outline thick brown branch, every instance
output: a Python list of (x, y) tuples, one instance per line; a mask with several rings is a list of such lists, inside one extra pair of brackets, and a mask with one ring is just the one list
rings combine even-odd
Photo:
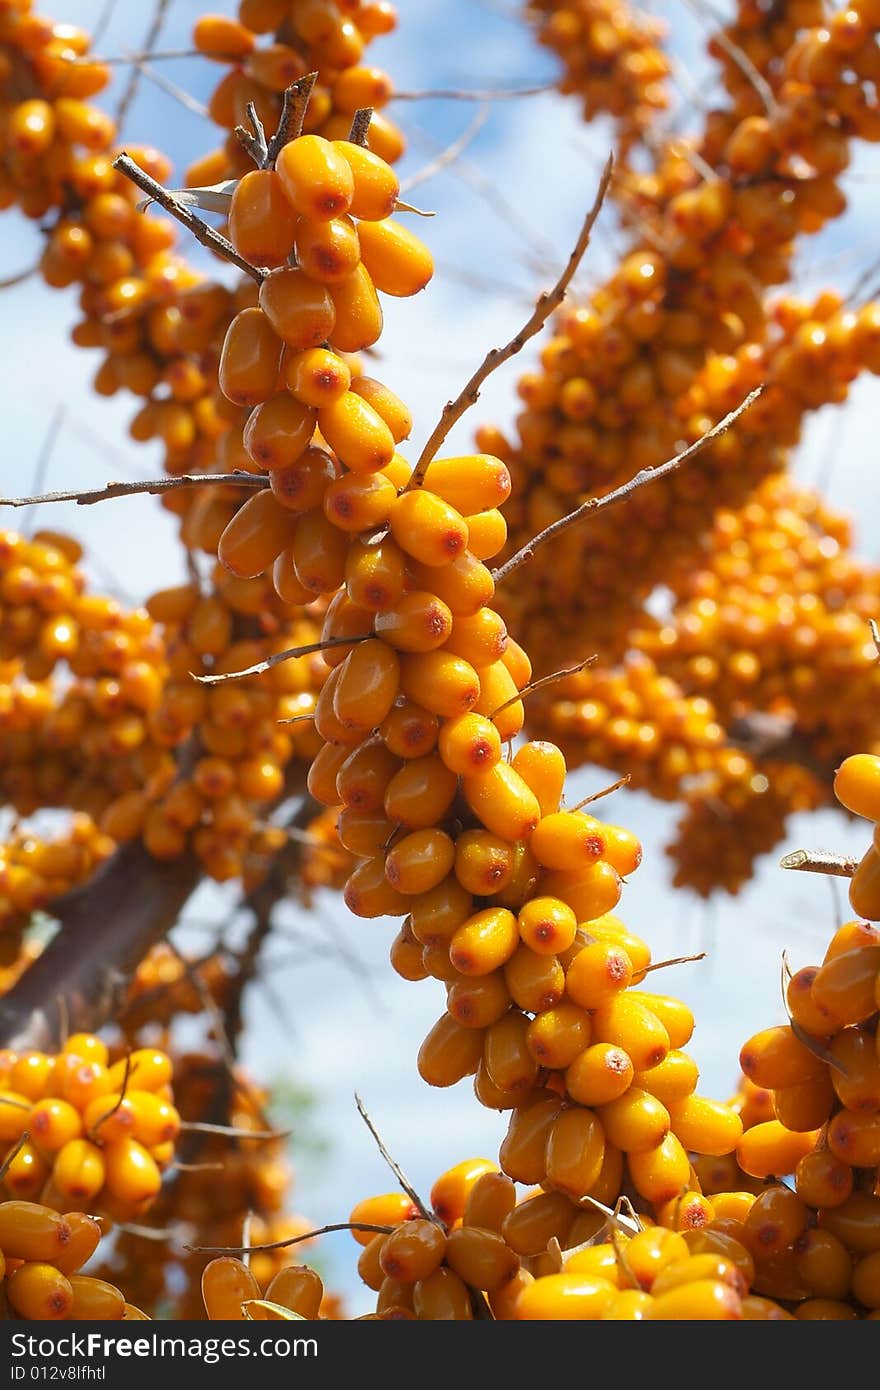
[(123, 846), (91, 881), (52, 906), (63, 927), (7, 995), (0, 1000), (0, 1044), (20, 1050), (28, 1048), (49, 1049), (57, 1032), (59, 995), (64, 998), (71, 1026), (75, 1031), (97, 1029), (115, 1013), (120, 991), (148, 949), (171, 929), (204, 873), (196, 858), (188, 854), (170, 863), (153, 860), (139, 842)]
[(113, 167), (127, 177), (154, 201), (189, 230), (206, 247), (238, 267), (259, 284), (266, 278), (268, 271), (253, 265), (239, 254), (227, 239), (195, 214), (190, 208), (177, 201), (170, 192), (145, 172), (127, 153), (123, 152), (113, 161)]
[(285, 91), (277, 128), (268, 144), (265, 167), (272, 168), (281, 150), (289, 141), (298, 137), (301, 133), (310, 98), (318, 76), (318, 72), (314, 71), (305, 75), (289, 86)]
[(496, 584), (505, 579), (524, 562), (531, 560), (537, 548), (589, 515), (626, 500), (639, 488), (674, 472), (728, 430), (754, 402), (763, 390), (762, 386), (752, 391), (735, 410), (731, 412), (699, 439), (663, 464), (643, 469), (626, 483), (599, 498), (591, 498), (570, 513), (550, 525), (533, 538), (493, 573)]
[(85, 506), (120, 497), (142, 494), (157, 495), (184, 487), (211, 485), (231, 485), (258, 488), (266, 487), (268, 483), (266, 474), (253, 474), (240, 470), (225, 474), (205, 474), (183, 475), (154, 480), (109, 483), (102, 488), (79, 491), (59, 491), (40, 495), (18, 498), (0, 497), (0, 506), (21, 507), (48, 503), (71, 502)]
[(537, 334), (561, 302), (588, 246), (591, 234), (610, 185), (614, 164), (613, 156), (608, 155), (595, 200), (585, 219), (565, 269), (553, 289), (541, 295), (528, 321), (505, 347), (491, 349), (456, 400), (447, 403), (439, 421), (423, 450), (405, 489), (421, 487), (428, 467), (454, 425), (478, 399), (481, 387), (492, 372), (519, 352), (529, 340)]

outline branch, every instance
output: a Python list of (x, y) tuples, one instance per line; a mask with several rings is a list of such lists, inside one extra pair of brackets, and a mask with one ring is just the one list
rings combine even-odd
[(547, 94), (555, 90), (555, 84), (547, 84), (515, 88), (477, 89), (425, 89), (405, 91), (393, 91), (390, 101), (399, 100), (409, 101), (424, 100), (456, 100), (480, 102), (488, 102)]
[[(137, 63), (130, 74), (128, 82), (119, 102), (115, 117), (117, 128), (121, 129), (124, 120), (136, 94), (143, 71), (142, 64)], [(144, 44), (144, 50), (148, 53), (152, 50), (158, 38), (171, 0), (157, 0), (152, 20)]]
[(784, 855), (780, 862), (780, 868), (805, 871), (840, 877), (853, 877), (860, 860), (826, 851), (811, 851), (800, 849)]
[(355, 1222), (353, 1223), (333, 1223), (291, 1238), (260, 1245), (232, 1247), (210, 1247), (184, 1245), (184, 1249), (193, 1253), (209, 1253), (219, 1255), (238, 1255), (282, 1249), (317, 1238), (325, 1234), (341, 1231), (360, 1231), (378, 1234), (391, 1234), (395, 1227), (366, 1223)]
[(204, 871), (194, 856), (187, 854), (172, 862), (154, 861), (139, 842), (123, 846), (87, 884), (51, 906), (63, 927), (7, 995), (0, 1000), (0, 1044), (17, 1050), (50, 1048), (56, 1033), (59, 995), (64, 998), (73, 1030), (94, 1031), (114, 1015), (120, 991), (148, 949), (168, 932), (201, 879)]
[(505, 579), (524, 562), (532, 559), (537, 548), (583, 518), (629, 498), (638, 488), (671, 474), (730, 429), (765, 389), (760, 385), (748, 395), (735, 410), (730, 413), (698, 440), (661, 465), (643, 469), (626, 483), (599, 498), (591, 498), (573, 511), (547, 527), (524, 546), (492, 574), (496, 584)]
[(541, 295), (529, 320), (514, 338), (504, 348), (492, 348), (456, 400), (447, 403), (440, 420), (425, 446), (405, 490), (422, 487), (427, 468), (454, 425), (471, 405), (477, 402), (481, 387), (492, 372), (519, 352), (527, 342), (539, 332), (551, 314), (561, 302), (586, 250), (592, 232), (610, 185), (614, 164), (613, 155), (608, 155), (595, 200), (585, 219), (576, 243), (564, 271), (552, 290)]
[(207, 248), (235, 265), (261, 285), (269, 271), (253, 265), (239, 254), (225, 237), (207, 224), (187, 207), (179, 202), (160, 184), (145, 172), (127, 153), (123, 152), (113, 162), (113, 167), (128, 178), (154, 201), (189, 230)]
[(284, 145), (301, 134), (307, 107), (318, 76), (317, 70), (304, 75), (285, 90), (277, 129), (268, 143), (265, 168), (273, 168), (277, 157)]
[(479, 108), (474, 117), (462, 134), (434, 158), (408, 178), (401, 181), (401, 192), (408, 192), (455, 162), (463, 151), (470, 145), (485, 123), (490, 113), (490, 106), (486, 104)]
[(154, 480), (108, 483), (104, 488), (79, 491), (61, 491), (19, 498), (0, 497), (0, 506), (21, 507), (48, 503), (71, 502), (85, 506), (120, 497), (141, 494), (157, 495), (183, 487), (206, 485), (233, 485), (260, 488), (269, 485), (266, 474), (253, 474), (240, 470), (227, 474), (192, 474)]
[(329, 638), (313, 643), (276, 653), (263, 661), (238, 671), (214, 675), (198, 675), (190, 673), (197, 682), (206, 685), (216, 685), (262, 673), (287, 660), (297, 658), (339, 646), (354, 645), (371, 639), (376, 634), (368, 633), (359, 635)]
[(401, 1187), (406, 1194), (425, 1219), (437, 1223), (437, 1218), (425, 1204), (400, 1167), (388, 1151), (366, 1109), (359, 1095), (355, 1092), (355, 1099), (358, 1111), (374, 1139), (381, 1155), (393, 1173)]
[(368, 147), (368, 133), (373, 114), (373, 108), (366, 107), (357, 109), (353, 117), (348, 137), (348, 142), (364, 147)]
[(489, 717), (493, 722), (500, 713), (529, 695), (552, 684), (579, 673), (598, 660), (598, 654), (594, 654), (575, 665), (549, 674), (529, 683), (495, 709)]
[(629, 783), (632, 777), (632, 773), (626, 773), (611, 784), (583, 798), (571, 808), (574, 811), (580, 810), (585, 806), (605, 797)]

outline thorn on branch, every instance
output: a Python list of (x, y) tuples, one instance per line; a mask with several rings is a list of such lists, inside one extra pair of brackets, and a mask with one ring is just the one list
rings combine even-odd
[(580, 810), (585, 806), (605, 797), (629, 783), (633, 774), (627, 772), (614, 782), (596, 792), (592, 793), (584, 798), (571, 808), (574, 811)]
[(289, 86), (284, 93), (277, 129), (268, 143), (265, 168), (273, 168), (279, 153), (286, 144), (301, 134), (305, 117), (312, 91), (318, 78), (317, 70), (305, 75)]
[(852, 877), (859, 863), (859, 859), (823, 851), (811, 851), (800, 849), (784, 855), (780, 861), (780, 868), (805, 871), (838, 877)]
[(173, 197), (171, 193), (149, 175), (126, 153), (122, 151), (113, 162), (113, 167), (128, 178), (154, 201), (183, 225), (208, 249), (235, 265), (260, 285), (269, 272), (264, 268), (256, 267), (239, 254), (228, 239), (206, 223), (189, 208)]
[(494, 721), (500, 713), (519, 701), (543, 688), (576, 674), (598, 661), (598, 654), (594, 654), (569, 668), (562, 669), (529, 683), (494, 710), (489, 718)]
[(428, 467), (453, 427), (471, 405), (477, 401), (481, 387), (492, 371), (519, 352), (528, 340), (539, 332), (551, 314), (562, 301), (587, 248), (595, 224), (609, 188), (614, 166), (614, 156), (608, 155), (594, 202), (585, 219), (567, 265), (553, 289), (541, 295), (528, 321), (504, 348), (492, 348), (457, 398), (447, 403), (435, 428), (424, 447), (413, 472), (404, 490), (422, 487)]
[(268, 145), (264, 127), (253, 102), (247, 102), (246, 111), (251, 128), (249, 132), (242, 124), (235, 126), (234, 133), (239, 142), (250, 155), (257, 168), (261, 170), (265, 168), (268, 157)]

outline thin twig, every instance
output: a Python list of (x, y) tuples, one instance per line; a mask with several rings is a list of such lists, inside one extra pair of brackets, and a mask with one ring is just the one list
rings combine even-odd
[(216, 685), (262, 673), (289, 659), (294, 659), (339, 646), (354, 645), (371, 639), (375, 634), (368, 633), (347, 637), (328, 638), (317, 642), (279, 652), (262, 661), (242, 670), (214, 675), (198, 675), (191, 673), (194, 679), (203, 685)]
[(381, 1155), (391, 1170), (403, 1190), (425, 1219), (437, 1223), (437, 1218), (425, 1204), (400, 1167), (388, 1151), (365, 1107), (359, 1095), (355, 1092), (355, 1100), (358, 1111), (374, 1139)]
[(0, 291), (15, 287), (33, 277), (39, 270), (39, 262), (0, 280)]
[(154, 480), (109, 483), (102, 488), (79, 491), (62, 491), (19, 498), (0, 497), (0, 506), (20, 507), (51, 503), (70, 502), (85, 506), (120, 497), (141, 494), (157, 495), (182, 487), (212, 485), (232, 485), (259, 488), (268, 486), (266, 474), (251, 474), (242, 470), (226, 474), (205, 474), (183, 475)]
[(705, 959), (708, 953), (704, 951), (695, 954), (665, 959), (651, 964), (644, 968), (644, 974), (667, 967), (687, 963), (692, 963)]
[[(117, 129), (120, 131), (137, 91), (143, 71), (143, 64), (139, 63), (134, 65), (118, 105), (115, 118)], [(170, 0), (157, 0), (150, 26), (144, 42), (144, 51), (149, 55), (157, 40), (166, 16)]]
[(207, 248), (237, 266), (260, 285), (269, 272), (253, 265), (237, 252), (231, 242), (201, 219), (188, 207), (177, 201), (166, 189), (143, 170), (126, 152), (117, 155), (112, 166), (127, 177), (156, 203), (187, 228)]
[(571, 280), (587, 248), (592, 230), (600, 211), (610, 184), (614, 163), (613, 155), (608, 156), (594, 202), (586, 217), (565, 269), (553, 289), (541, 295), (528, 321), (505, 347), (491, 349), (458, 397), (453, 401), (448, 402), (442, 413), (441, 418), (423, 449), (405, 490), (422, 486), (427, 468), (448, 435), (453, 426), (478, 399), (481, 387), (492, 372), (519, 352), (529, 340), (539, 332), (553, 311), (562, 301)]
[(251, 127), (250, 131), (242, 125), (237, 125), (234, 129), (234, 133), (239, 142), (250, 155), (258, 170), (265, 169), (268, 156), (268, 146), (265, 130), (254, 103), (249, 101), (246, 106), (247, 116)]
[(576, 811), (581, 809), (585, 806), (605, 797), (629, 783), (632, 775), (631, 773), (626, 773), (611, 784), (596, 792), (592, 793), (578, 802), (572, 807), (572, 811)]
[(14, 1160), (30, 1140), (29, 1132), (25, 1130), (15, 1143), (13, 1147), (5, 1156), (0, 1166), (0, 1183), (4, 1180)]
[(423, 89), (393, 92), (390, 100), (412, 101), (425, 100), (454, 100), (484, 102), (490, 103), (498, 100), (515, 99), (537, 95), (543, 95), (555, 91), (555, 83), (517, 88), (463, 89)]
[(137, 1237), (158, 1242), (165, 1242), (179, 1239), (184, 1226), (175, 1227), (153, 1228), (134, 1223), (120, 1222), (115, 1225), (115, 1230)]
[(744, 399), (741, 404), (699, 439), (663, 464), (643, 469), (626, 483), (599, 498), (591, 498), (564, 517), (551, 524), (525, 545), (492, 574), (496, 584), (505, 579), (524, 562), (532, 559), (536, 549), (585, 517), (629, 498), (638, 488), (671, 474), (730, 429), (761, 394), (764, 388), (760, 385)]
[(125, 1099), (132, 1069), (132, 1053), (130, 1048), (126, 1054), (124, 1072), (119, 1096), (109, 1110), (101, 1114), (93, 1123), (87, 1133), (87, 1138), (96, 1143), (100, 1144), (100, 1139), (97, 1132), (102, 1124), (119, 1111)]
[(143, 76), (190, 112), (203, 119), (211, 120), (210, 114), (206, 105), (170, 79), (147, 62), (141, 62), (137, 65)]
[(220, 1135), (245, 1140), (256, 1140), (263, 1141), (280, 1140), (290, 1137), (292, 1130), (248, 1130), (237, 1127), (204, 1121), (182, 1121), (180, 1130)]
[(519, 701), (545, 687), (558, 682), (570, 676), (577, 674), (598, 660), (598, 654), (594, 654), (569, 668), (559, 670), (529, 683), (495, 709), (489, 717), (492, 721), (502, 712)]
[(183, 1245), (184, 1250), (194, 1253), (209, 1253), (219, 1255), (242, 1255), (251, 1253), (272, 1251), (287, 1248), (291, 1246), (313, 1240), (323, 1235), (340, 1231), (358, 1231), (377, 1234), (391, 1234), (395, 1227), (369, 1223), (348, 1222), (329, 1224), (297, 1236), (269, 1243), (249, 1246), (229, 1247), (210, 1247)]
[[(66, 413), (66, 406), (62, 405), (57, 407), (51, 419), (42, 442), (34, 467), (32, 485), (36, 491), (44, 485), (48, 472), (52, 454), (56, 444)], [(30, 534), (30, 519), (26, 516), (22, 519), (21, 528), (22, 534)], [(32, 505), (36, 503), (37, 498), (25, 499)]]
[(769, 118), (774, 119), (779, 115), (779, 106), (770, 85), (751, 59), (729, 36), (725, 30), (726, 19), (702, 0), (684, 0), (688, 6), (704, 26), (708, 28), (707, 17), (711, 16), (712, 38), (744, 75), (757, 93)]
[(799, 870), (840, 877), (852, 877), (860, 861), (854, 858), (824, 851), (811, 851), (800, 849), (783, 856), (779, 866), (785, 869)]
[(879, 658), (880, 656), (880, 627), (875, 619), (869, 618), (868, 622), (873, 642), (877, 652)]
[(408, 192), (454, 163), (475, 138), (487, 121), (491, 108), (488, 103), (478, 109), (474, 117), (461, 135), (424, 166), (408, 178), (401, 181), (401, 192)]
[(318, 77), (317, 70), (304, 75), (285, 90), (277, 128), (268, 143), (265, 168), (273, 168), (278, 155), (286, 143), (300, 135), (311, 94)]
[(373, 114), (373, 108), (367, 107), (356, 110), (353, 116), (348, 136), (348, 142), (364, 147), (368, 147), (368, 139), (369, 129)]

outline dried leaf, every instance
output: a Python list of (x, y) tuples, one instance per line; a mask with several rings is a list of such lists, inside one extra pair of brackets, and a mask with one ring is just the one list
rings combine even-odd
[(307, 1321), (303, 1316), (283, 1306), (265, 1299), (254, 1299), (245, 1301), (240, 1305), (246, 1320), (294, 1320)]
[[(232, 197), (238, 181), (233, 178), (211, 186), (167, 190), (171, 197), (182, 205), (220, 213), (228, 214), (231, 204)], [(136, 204), (138, 212), (144, 212), (155, 200), (151, 198), (145, 198)]]

